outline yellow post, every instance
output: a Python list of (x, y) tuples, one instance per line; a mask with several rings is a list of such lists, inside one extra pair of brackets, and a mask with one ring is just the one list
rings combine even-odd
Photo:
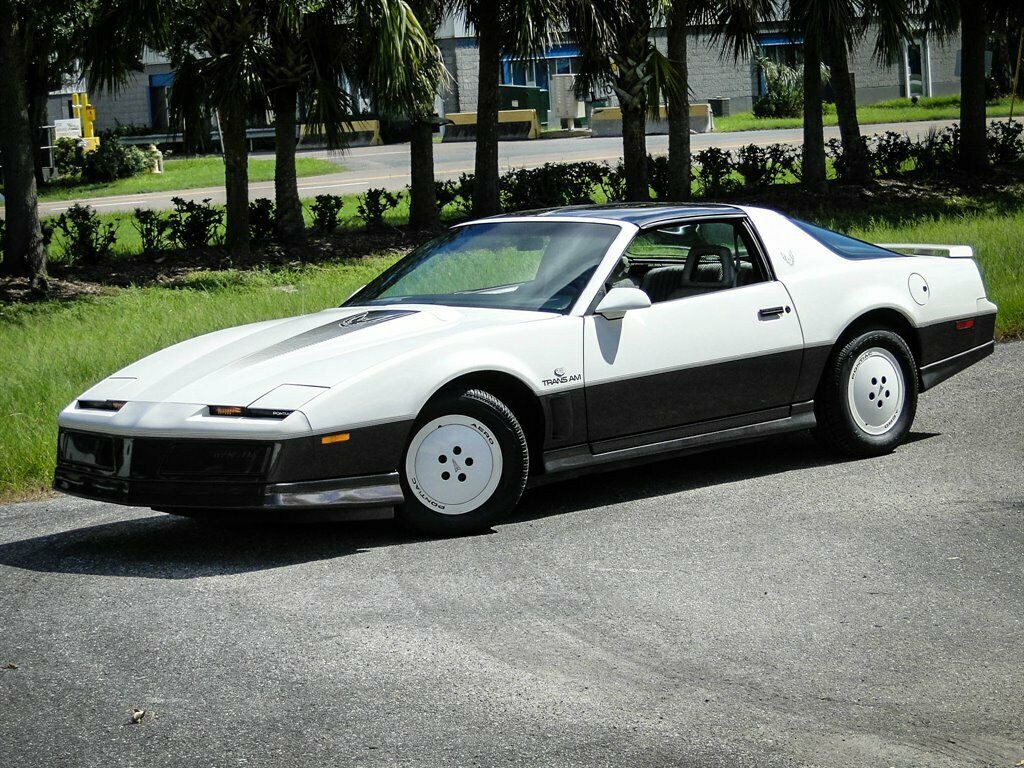
[(99, 144), (99, 139), (95, 134), (94, 126), (96, 115), (95, 107), (89, 102), (87, 93), (82, 92), (79, 99), (80, 109), (79, 107), (82, 130), (83, 141), (85, 142), (85, 152), (96, 150)]

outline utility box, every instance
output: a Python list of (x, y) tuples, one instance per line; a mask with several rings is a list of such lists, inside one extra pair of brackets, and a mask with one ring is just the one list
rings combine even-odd
[(499, 84), (499, 110), (518, 110), (531, 109), (536, 111), (537, 119), (540, 124), (547, 124), (550, 105), (548, 91), (537, 87), (530, 86)]
[(730, 98), (710, 98), (706, 100), (710, 106), (714, 116), (719, 117), (729, 116), (731, 113)]
[(576, 76), (571, 74), (556, 74), (549, 77), (553, 118), (558, 121), (560, 128), (563, 121), (568, 129), (574, 129), (577, 123), (582, 122), (586, 115), (584, 102), (576, 98), (575, 87)]

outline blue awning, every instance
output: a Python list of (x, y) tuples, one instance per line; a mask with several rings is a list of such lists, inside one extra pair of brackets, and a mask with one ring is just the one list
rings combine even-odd
[(168, 73), (154, 74), (149, 76), (149, 81), (150, 87), (170, 86), (173, 83), (174, 75), (173, 71)]
[(758, 35), (758, 45), (763, 47), (787, 45), (799, 45), (803, 43), (803, 38), (797, 37), (791, 37), (784, 34), (779, 33), (775, 34)]
[[(579, 48), (574, 45), (555, 45), (544, 51), (535, 55), (534, 58), (539, 59), (553, 59), (560, 58), (575, 57), (580, 55)], [(505, 55), (501, 59), (506, 62), (511, 61), (526, 60), (523, 56)]]

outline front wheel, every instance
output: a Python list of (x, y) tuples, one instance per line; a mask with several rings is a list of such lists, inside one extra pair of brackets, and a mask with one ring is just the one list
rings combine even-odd
[(525, 434), (514, 413), (497, 398), (483, 390), (471, 389), (443, 396), (428, 406), (418, 419), (404, 457), (400, 474), (405, 501), (398, 512), (400, 518), (411, 527), (431, 534), (454, 535), (486, 529), (509, 513), (517, 504), (525, 487), (529, 469), (529, 454)]
[(817, 435), (825, 444), (841, 453), (857, 457), (870, 457), (889, 453), (901, 443), (909, 432), (916, 412), (918, 385), (915, 361), (912, 352), (902, 337), (890, 331), (878, 329), (865, 332), (845, 343), (832, 358), (826, 371), (816, 399)]

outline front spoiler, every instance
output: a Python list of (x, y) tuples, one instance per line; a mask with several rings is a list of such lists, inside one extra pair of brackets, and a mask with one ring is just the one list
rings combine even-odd
[(125, 505), (168, 509), (283, 510), (324, 509), (372, 509), (391, 508), (401, 504), (404, 500), (397, 472), (305, 482), (288, 483), (169, 481), (123, 478), (84, 471), (80, 468), (58, 465), (54, 475), (53, 489), (70, 495)]

